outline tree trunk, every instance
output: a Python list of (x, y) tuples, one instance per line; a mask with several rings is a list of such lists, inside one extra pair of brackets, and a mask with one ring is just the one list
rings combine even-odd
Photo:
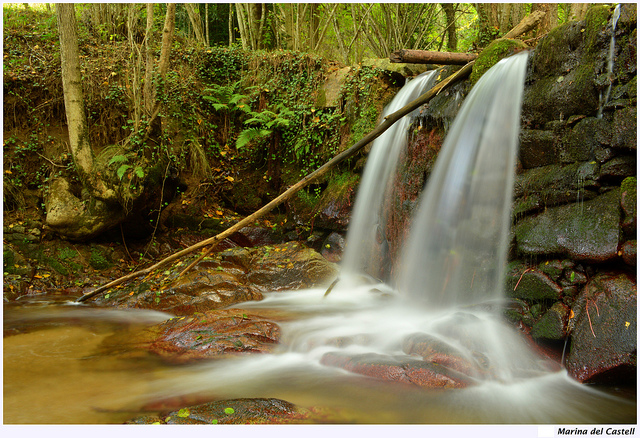
[(537, 27), (536, 35), (540, 36), (545, 34), (558, 25), (558, 3), (532, 3), (532, 14), (535, 12), (540, 11), (544, 14)]
[(581, 20), (585, 18), (588, 10), (591, 5), (590, 3), (572, 3), (571, 5), (569, 17), (568, 16), (569, 21), (576, 20)]
[(145, 73), (144, 88), (143, 92), (145, 105), (145, 112), (147, 116), (150, 116), (153, 110), (155, 98), (155, 91), (153, 85), (153, 77), (154, 61), (153, 52), (154, 42), (152, 28), (153, 24), (154, 4), (149, 2), (146, 6), (146, 15), (147, 15), (144, 44), (145, 58)]
[(478, 33), (476, 39), (476, 44), (481, 47), (485, 47), (496, 38), (504, 34), (515, 26), (522, 20), (525, 15), (524, 4), (516, 3), (474, 3), (473, 5), (478, 14)]
[(504, 35), (503, 38), (515, 38), (535, 28), (544, 19), (545, 15), (544, 11), (539, 10), (533, 12), (529, 15), (522, 19), (520, 23), (511, 30)]
[(442, 52), (431, 51), (412, 50), (403, 49), (398, 51), (393, 52), (389, 58), (391, 62), (398, 63), (444, 64), (448, 65), (452, 64), (457, 65), (463, 65), (475, 59), (478, 56), (475, 54)]
[(74, 4), (56, 4), (60, 43), (63, 91), (69, 136), (69, 146), (78, 176), (87, 195), (79, 197), (69, 181), (61, 176), (50, 179), (48, 192), (45, 198), (46, 216), (46, 225), (51, 229), (70, 239), (83, 240), (95, 236), (116, 225), (124, 218), (124, 212), (118, 202), (117, 192), (102, 178), (107, 169), (97, 168), (94, 154), (89, 140), (87, 120), (85, 114)]
[(85, 187), (90, 191), (91, 195), (107, 202), (115, 201), (115, 192), (107, 187), (104, 182), (97, 177), (94, 154), (90, 143), (84, 103), (79, 53), (74, 4), (57, 4), (57, 17), (59, 30), (63, 91), (69, 136), (69, 143), (72, 155), (79, 177)]
[(451, 52), (455, 52), (457, 48), (457, 35), (455, 23), (455, 8), (454, 4), (450, 3), (441, 3), (441, 6), (445, 14), (446, 18), (447, 49)]
[(202, 21), (200, 16), (199, 9), (196, 9), (195, 5), (190, 3), (184, 4), (188, 16), (194, 31), (195, 38), (197, 43), (202, 45), (206, 45), (206, 42), (202, 26)]
[[(175, 19), (176, 3), (168, 3), (163, 31), (162, 44), (160, 58), (158, 62), (158, 75), (163, 82), (165, 80), (169, 65), (171, 49), (173, 41), (173, 37), (175, 29)], [(161, 103), (157, 98), (155, 88), (154, 89), (154, 97), (153, 110), (149, 120), (149, 124), (144, 141), (150, 136), (156, 138), (161, 135), (161, 121), (158, 116), (161, 108)]]

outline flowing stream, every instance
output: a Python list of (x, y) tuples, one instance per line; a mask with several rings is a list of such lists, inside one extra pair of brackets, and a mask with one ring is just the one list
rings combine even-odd
[[(233, 307), (267, 312), (276, 308), (280, 313), (283, 336), (279, 350), (272, 354), (230, 358), (191, 366), (167, 367), (144, 355), (111, 356), (95, 352), (103, 337), (118, 330), (135, 330), (168, 317), (157, 312), (100, 310), (84, 306), (61, 306), (58, 314), (40, 313), (38, 305), (22, 309), (23, 313), (5, 308), (5, 327), (18, 327), (24, 333), (4, 338), (5, 423), (122, 422), (147, 403), (173, 397), (224, 399), (246, 397), (277, 397), (304, 407), (321, 406), (333, 411), (332, 421), (350, 423), (562, 423), (636, 423), (636, 401), (579, 384), (535, 355), (512, 328), (501, 322), (502, 280), (506, 249), (522, 90), (528, 54), (522, 53), (501, 61), (483, 76), (466, 99), (446, 139), (420, 202), (397, 276), (390, 276), (382, 283), (370, 279), (385, 269), (381, 257), (370, 258), (370, 252), (384, 246), (385, 192), (400, 151), (406, 143), (407, 119), (374, 143), (356, 202), (340, 281), (328, 296), (320, 289), (268, 294), (263, 301), (244, 303)], [(346, 355), (373, 354), (383, 358), (404, 355), (403, 340), (416, 333), (432, 335), (467, 360), (489, 363), (491, 372), (471, 376), (477, 383), (467, 388), (444, 391), (376, 380), (321, 363), (326, 354), (338, 351)], [(430, 73), (409, 82), (388, 110), (400, 107), (434, 84), (434, 75)], [(44, 330), (29, 331), (29, 324), (51, 324)]]

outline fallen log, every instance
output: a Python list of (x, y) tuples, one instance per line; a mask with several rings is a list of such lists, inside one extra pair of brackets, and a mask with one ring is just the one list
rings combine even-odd
[(433, 51), (419, 50), (402, 49), (392, 53), (389, 58), (392, 63), (410, 63), (450, 65), (463, 65), (477, 58), (477, 54)]
[[(389, 58), (392, 63), (406, 63), (452, 65), (463, 65), (477, 58), (478, 54), (468, 53), (444, 52), (420, 50), (402, 49), (392, 53)], [(538, 10), (533, 12), (524, 18), (513, 28), (501, 38), (513, 39), (535, 28), (545, 15), (543, 11)]]
[(443, 89), (466, 77), (472, 72), (473, 60), (424, 94), (397, 111), (385, 117), (381, 124), (353, 146), (339, 154), (315, 171), (306, 176), (283, 193), (255, 212), (241, 220), (234, 225), (217, 235), (202, 241), (169, 256), (151, 266), (129, 274), (112, 281), (89, 292), (78, 298), (75, 302), (81, 302), (100, 294), (111, 288), (130, 280), (150, 273), (198, 249), (210, 246), (204, 254), (179, 274), (182, 275), (213, 250), (218, 243), (243, 228), (251, 224), (319, 177), (325, 174), (339, 163), (352, 156), (366, 145), (378, 137), (400, 119), (438, 95)]

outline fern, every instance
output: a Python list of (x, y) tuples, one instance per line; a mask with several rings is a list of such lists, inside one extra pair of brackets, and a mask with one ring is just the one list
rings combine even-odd
[(121, 181), (124, 175), (131, 167), (131, 166), (127, 164), (123, 164), (118, 168), (116, 173)]
[(236, 148), (240, 149), (244, 147), (252, 141), (259, 138), (264, 138), (269, 137), (273, 132), (270, 130), (257, 127), (251, 127), (242, 131), (239, 135), (236, 141)]
[(125, 155), (115, 155), (109, 160), (108, 165), (111, 165), (115, 163), (123, 163), (128, 161), (128, 157)]

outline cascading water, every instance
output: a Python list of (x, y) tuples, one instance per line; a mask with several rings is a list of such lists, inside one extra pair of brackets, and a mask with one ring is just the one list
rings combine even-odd
[[(343, 256), (341, 268), (345, 279), (354, 274), (365, 274), (378, 278), (384, 277), (379, 261), (384, 256), (379, 249), (385, 247), (384, 225), (389, 206), (384, 205), (385, 194), (388, 189), (390, 178), (396, 168), (399, 155), (406, 146), (410, 116), (405, 116), (377, 138), (374, 142), (363, 174), (357, 198), (353, 210), (347, 237), (348, 245)], [(385, 110), (383, 117), (392, 114), (433, 86), (438, 72), (434, 70), (422, 74), (407, 83), (394, 98)]]
[(500, 62), (473, 88), (456, 118), (445, 140), (426, 189), (423, 194), (406, 249), (402, 257), (399, 289), (409, 295), (413, 302), (423, 301), (429, 308), (468, 305), (502, 299), (503, 271), (506, 261), (514, 172), (520, 127), (520, 112), (528, 53), (524, 52)]
[(608, 81), (607, 90), (605, 94), (604, 99), (601, 98), (600, 104), (597, 115), (598, 118), (601, 118), (603, 114), (603, 110), (609, 99), (611, 91), (613, 80), (614, 54), (615, 56), (615, 33), (618, 20), (620, 16), (620, 4), (618, 4), (615, 9), (612, 17), (611, 24), (612, 29), (611, 30), (611, 39), (608, 57), (607, 72), (607, 77)]

